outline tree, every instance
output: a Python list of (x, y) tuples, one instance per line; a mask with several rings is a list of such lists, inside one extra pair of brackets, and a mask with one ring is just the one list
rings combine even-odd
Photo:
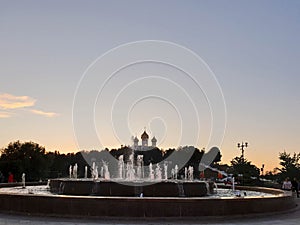
[(232, 167), (232, 171), (231, 172), (236, 176), (238, 176), (240, 174), (243, 176), (242, 183), (250, 184), (253, 183), (252, 180), (253, 176), (254, 177), (258, 178), (260, 173), (260, 169), (254, 165), (249, 161), (242, 156), (238, 157), (235, 157), (231, 162)]
[(20, 180), (23, 172), (26, 174), (26, 180), (32, 181), (42, 179), (47, 177), (47, 173), (48, 167), (50, 162), (46, 158), (45, 152), (45, 148), (40, 146), (40, 145), (32, 142), (28, 142), (22, 143), (19, 141), (15, 141), (17, 142), (10, 143), (6, 148), (1, 150), (0, 165), (0, 170), (6, 175), (11, 171), (15, 176), (15, 180)]
[(281, 168), (278, 168), (276, 169), (280, 171), (279, 176), (280, 181), (282, 181), (287, 177), (294, 178), (295, 176), (298, 180), (300, 177), (300, 162), (299, 164), (300, 158), (300, 153), (296, 154), (297, 153), (293, 153), (293, 155), (284, 151), (285, 152), (279, 153), (279, 156)]

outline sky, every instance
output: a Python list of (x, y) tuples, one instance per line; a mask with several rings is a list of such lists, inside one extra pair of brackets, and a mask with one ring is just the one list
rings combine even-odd
[[(259, 167), (263, 164), (268, 171), (278, 166), (279, 151), (299, 152), (300, 140), (300, 93), (299, 89), (300, 79), (299, 69), (300, 49), (300, 2), (291, 0), (286, 1), (268, 0), (238, 1), (233, 0), (187, 1), (67, 1), (1, 1), (0, 20), (0, 147), (5, 147), (12, 141), (35, 141), (50, 151), (70, 152), (117, 147), (121, 145), (130, 145), (132, 136), (139, 136), (146, 129), (151, 138), (155, 135), (161, 148), (176, 147), (180, 145), (194, 145), (199, 148), (208, 148), (213, 144), (221, 148), (222, 162), (229, 163), (232, 158), (241, 154), (236, 143), (248, 142), (249, 146), (245, 151), (245, 157)], [(166, 62), (176, 61), (177, 65), (155, 62), (138, 63), (125, 67), (108, 80), (110, 68), (118, 69), (135, 60), (142, 60), (147, 57)], [(196, 79), (196, 83), (183, 71), (178, 68), (187, 68)], [(213, 142), (209, 144), (209, 137), (219, 136)], [(197, 62), (195, 55), (202, 59)]]

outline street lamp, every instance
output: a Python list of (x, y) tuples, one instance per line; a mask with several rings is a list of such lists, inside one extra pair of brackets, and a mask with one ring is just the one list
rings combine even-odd
[(246, 142), (244, 143), (243, 141), (242, 143), (238, 143), (237, 146), (242, 152), (242, 153), (241, 157), (244, 162), (244, 148), (247, 148), (248, 147), (248, 143)]
[(265, 165), (263, 164), (262, 163), (261, 172), (262, 177), (264, 174), (264, 169)]

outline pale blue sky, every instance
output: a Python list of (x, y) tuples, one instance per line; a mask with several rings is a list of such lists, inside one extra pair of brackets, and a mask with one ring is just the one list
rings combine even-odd
[[(0, 109), (9, 118), (0, 118), (0, 146), (6, 146), (11, 140), (32, 140), (46, 146), (48, 150), (76, 151), (72, 122), (72, 102), (77, 83), (85, 70), (93, 60), (112, 48), (128, 42), (153, 39), (173, 42), (184, 46), (192, 50), (205, 60), (215, 74), (223, 91), (227, 108), (227, 128), (223, 145), (221, 149), (225, 163), (239, 153), (235, 146), (237, 142), (245, 140), (251, 144), (245, 155), (257, 164), (265, 163), (268, 168), (272, 168), (277, 162), (278, 152), (284, 149), (291, 152), (299, 151), (300, 139), (300, 93), (299, 89), (300, 79), (299, 69), (300, 49), (300, 1), (267, 0), (251, 1), (113, 1), (73, 1), (1, 1), (0, 16), (0, 92), (16, 96), (28, 96), (36, 100), (34, 106), (14, 109)], [(28, 108), (46, 113), (51, 112), (58, 114), (54, 117), (27, 111)], [(120, 146), (118, 142), (110, 145)]]

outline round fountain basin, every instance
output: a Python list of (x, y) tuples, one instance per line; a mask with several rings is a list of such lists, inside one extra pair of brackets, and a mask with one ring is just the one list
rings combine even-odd
[(51, 194), (49, 191), (44, 193), (40, 191), (40, 187), (26, 187), (26, 190), (16, 186), (5, 191), (5, 188), (0, 189), (0, 211), (4, 212), (17, 213), (71, 217), (189, 217), (218, 216), (245, 215), (257, 213), (271, 213), (289, 210), (296, 207), (293, 197), (290, 192), (267, 188), (243, 187), (236, 187), (237, 189), (243, 189), (239, 192), (244, 192), (244, 190), (253, 191), (258, 191), (262, 193), (267, 193), (266, 195), (262, 194), (259, 196), (233, 197), (212, 196), (202, 197), (143, 197), (97, 196), (85, 196), (65, 195)]

